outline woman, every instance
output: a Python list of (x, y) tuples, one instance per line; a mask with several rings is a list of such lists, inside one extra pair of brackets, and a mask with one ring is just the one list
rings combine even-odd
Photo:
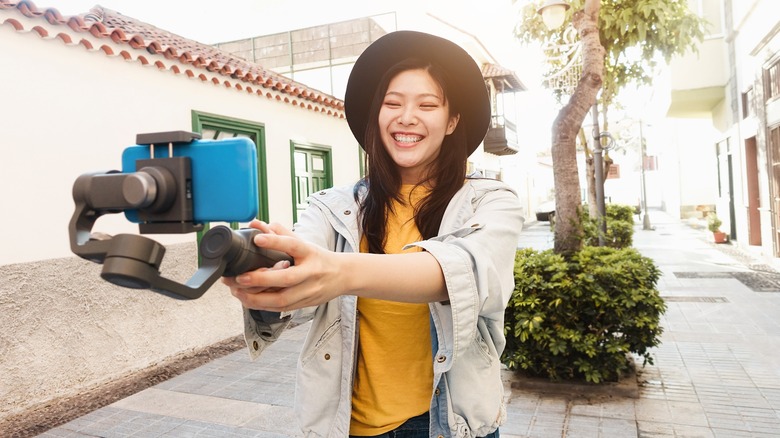
[(466, 177), (467, 158), (483, 140), (490, 120), (489, 99), (480, 69), (463, 49), (446, 40), (419, 32), (401, 31), (385, 35), (368, 47), (355, 63), (346, 91), (345, 108), (348, 124), (367, 155), (367, 176), (353, 186), (331, 189), (315, 194), (293, 232), (281, 226), (255, 222), (251, 225), (263, 231), (254, 244), (288, 253), (294, 260), (294, 266), (284, 263), (224, 280), (245, 308), (246, 339), (254, 358), (280, 334), (292, 315), (314, 317), (299, 360), (295, 410), (305, 436), (498, 437), (497, 427), (505, 420), (499, 358), (505, 344), (503, 333), (504, 309), (513, 289), (513, 259), (523, 220), (515, 193), (500, 181)]

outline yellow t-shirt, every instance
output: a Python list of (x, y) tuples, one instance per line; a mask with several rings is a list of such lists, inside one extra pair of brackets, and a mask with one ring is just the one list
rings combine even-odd
[[(433, 376), (429, 309), (427, 304), (404, 303), (373, 299), (358, 298), (359, 325), (358, 354), (353, 390), (350, 435), (367, 436), (379, 435), (394, 429), (410, 418), (417, 416), (429, 410)], [(394, 213), (388, 213), (385, 253), (401, 253), (404, 245), (422, 239), (413, 219), (413, 206), (427, 192), (420, 188), (411, 193), (412, 185), (402, 187), (402, 198), (412, 200), (404, 204), (394, 203)], [(361, 244), (361, 252), (367, 252), (367, 243), (364, 238)], [(404, 273), (387, 273), (388, 277)], [(414, 251), (420, 248), (412, 248), (406, 251)]]

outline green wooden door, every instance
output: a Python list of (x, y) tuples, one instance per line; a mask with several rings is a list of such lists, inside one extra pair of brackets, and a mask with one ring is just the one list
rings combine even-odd
[(307, 199), (312, 193), (332, 186), (331, 154), (330, 149), (321, 147), (316, 147), (309, 145), (293, 144), (292, 147), (294, 219), (296, 222), (300, 213), (308, 207)]

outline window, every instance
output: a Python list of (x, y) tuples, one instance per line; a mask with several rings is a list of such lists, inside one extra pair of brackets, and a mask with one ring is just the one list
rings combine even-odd
[(719, 37), (723, 35), (724, 24), (723, 23), (723, 14), (721, 2), (716, 0), (689, 0), (688, 5), (690, 10), (694, 13), (698, 15), (707, 22), (705, 26), (705, 38)]
[(780, 96), (780, 59), (776, 59), (769, 67), (764, 70), (765, 101), (769, 101)]
[(332, 172), (331, 149), (325, 146), (291, 142), (292, 165), (293, 211), (293, 219), (297, 222), (299, 213), (308, 207), (307, 198), (316, 191), (331, 187), (333, 183)]
[(742, 95), (742, 111), (743, 119), (748, 117), (755, 116), (756, 113), (755, 110), (754, 93), (753, 86), (746, 91)]

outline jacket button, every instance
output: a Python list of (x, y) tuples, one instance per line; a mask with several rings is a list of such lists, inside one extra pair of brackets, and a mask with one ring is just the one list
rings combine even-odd
[(440, 395), (440, 391), (437, 387), (437, 389), (435, 389), (435, 394), (436, 396)]
[(344, 215), (351, 215), (351, 210), (345, 210), (344, 213)]
[(259, 348), (259, 345), (257, 341), (253, 341), (252, 346), (252, 347), (256, 352)]
[(324, 191), (319, 192), (320, 195), (324, 195), (327, 193)]
[(331, 356), (329, 353), (327, 353), (324, 355), (324, 359), (326, 360), (330, 360)]
[(437, 359), (436, 359), (438, 363), (442, 363), (446, 361), (446, 356), (441, 355), (443, 356), (438, 356)]

